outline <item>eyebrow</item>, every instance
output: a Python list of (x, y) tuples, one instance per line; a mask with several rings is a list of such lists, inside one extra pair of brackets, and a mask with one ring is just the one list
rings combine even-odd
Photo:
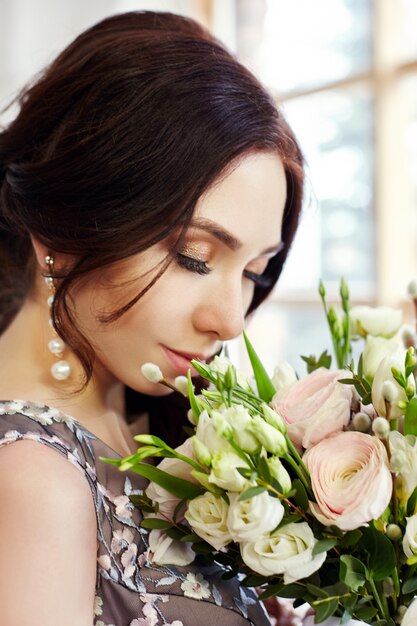
[[(218, 224), (206, 218), (195, 218), (190, 222), (189, 227), (200, 229), (209, 233), (223, 243), (233, 251), (239, 250), (242, 247), (243, 243), (228, 231)], [(284, 244), (281, 240), (278, 244), (267, 248), (260, 253), (260, 256), (270, 254), (277, 254), (284, 248)]]

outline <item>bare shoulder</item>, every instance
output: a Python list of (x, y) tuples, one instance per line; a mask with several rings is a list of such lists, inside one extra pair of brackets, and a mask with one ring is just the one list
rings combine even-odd
[(35, 626), (70, 625), (91, 626), (93, 619), (94, 591), (96, 572), (96, 516), (90, 487), (84, 475), (59, 452), (35, 441), (23, 440), (5, 446), (0, 449), (0, 604), (2, 608), (2, 625), (7, 626)]

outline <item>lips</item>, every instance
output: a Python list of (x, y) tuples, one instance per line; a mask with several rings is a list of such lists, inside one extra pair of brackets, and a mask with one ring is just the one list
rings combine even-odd
[(206, 356), (200, 353), (190, 353), (179, 351), (174, 350), (169, 348), (165, 346), (161, 346), (169, 362), (174, 369), (178, 375), (187, 375), (189, 369), (191, 371), (191, 375), (196, 377), (197, 373), (196, 371), (191, 365), (191, 360), (196, 359), (203, 361), (211, 360), (211, 355), (206, 357)]

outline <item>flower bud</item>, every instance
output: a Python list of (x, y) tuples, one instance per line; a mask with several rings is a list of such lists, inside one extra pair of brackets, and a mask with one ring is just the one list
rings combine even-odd
[(187, 412), (187, 418), (190, 423), (195, 426), (196, 424), (196, 420), (192, 409), (190, 408)]
[(266, 422), (278, 430), (283, 434), (285, 434), (287, 430), (284, 422), (280, 415), (269, 406), (265, 402), (262, 405), (263, 414)]
[(176, 388), (183, 396), (188, 397), (188, 381), (187, 377), (183, 376), (177, 376), (174, 381), (174, 385)]
[(353, 429), (360, 432), (367, 433), (371, 426), (371, 419), (367, 413), (363, 412), (358, 412), (353, 416), (352, 423)]
[(406, 353), (405, 363), (405, 367), (408, 368), (414, 368), (416, 360), (415, 359), (415, 349), (413, 346), (409, 346)]
[(230, 424), (223, 416), (219, 411), (213, 411), (211, 419), (212, 423), (217, 434), (218, 435), (228, 440), (233, 437), (233, 430)]
[(283, 465), (278, 457), (272, 456), (267, 459), (267, 464), (272, 477), (278, 481), (282, 488), (284, 495), (290, 491), (292, 487), (291, 479), (288, 472)]
[(281, 361), (275, 368), (271, 381), (277, 392), (290, 387), (297, 381), (297, 376), (294, 369), (289, 363), (285, 361)]
[(325, 297), (326, 293), (324, 285), (324, 284), (321, 279), (319, 283), (319, 295), (323, 298)]
[(163, 379), (163, 375), (161, 370), (156, 364), (152, 363), (146, 363), (142, 365), (141, 370), (142, 375), (149, 381), (154, 383), (158, 383)]
[(402, 341), (405, 347), (407, 348), (416, 346), (416, 338), (417, 340), (415, 333), (411, 327), (407, 326), (405, 326), (402, 331), (401, 336)]
[(383, 581), (382, 585), (383, 595), (388, 598), (394, 594), (394, 586), (393, 579), (390, 577), (386, 577)]
[(402, 450), (398, 450), (391, 454), (390, 461), (390, 468), (392, 472), (400, 474), (406, 470), (408, 466), (408, 460), (406, 455)]
[(400, 527), (396, 524), (392, 523), (387, 526), (386, 531), (386, 535), (389, 539), (393, 541), (397, 541), (401, 539), (402, 537), (402, 532)]
[(408, 284), (407, 289), (408, 294), (412, 299), (417, 298), (417, 280), (413, 280)]
[(388, 402), (392, 404), (396, 401), (398, 393), (396, 385), (391, 381), (386, 379), (382, 385), (382, 386), (381, 390), (383, 398)]
[(407, 608), (405, 605), (400, 605), (397, 610), (396, 614), (395, 615), (395, 623), (397, 624), (401, 624), (405, 615)]
[(206, 445), (202, 442), (194, 435), (191, 439), (194, 449), (197, 460), (203, 465), (210, 467), (212, 460), (212, 456), (209, 450)]
[(278, 456), (284, 456), (287, 452), (287, 444), (283, 434), (265, 421), (262, 417), (255, 415), (252, 419), (252, 424), (250, 425), (250, 429), (253, 434), (258, 440), (261, 445), (269, 452)]
[(390, 431), (390, 427), (387, 419), (383, 417), (378, 417), (373, 420), (372, 425), (372, 429), (374, 433), (378, 438), (383, 439), (387, 437)]

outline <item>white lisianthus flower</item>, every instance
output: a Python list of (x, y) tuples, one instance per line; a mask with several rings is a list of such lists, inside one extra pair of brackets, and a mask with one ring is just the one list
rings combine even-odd
[(174, 383), (174, 385), (179, 392), (186, 397), (188, 397), (188, 380), (186, 376), (176, 376)]
[[(405, 504), (417, 486), (417, 441), (416, 437), (409, 435), (405, 436), (397, 431), (392, 431), (389, 435), (389, 441), (391, 453), (391, 471), (396, 472), (398, 476), (402, 479), (401, 484), (397, 486), (401, 489), (401, 493), (396, 493), (401, 502)], [(393, 461), (397, 464), (393, 467)], [(396, 486), (399, 482), (397, 479)], [(402, 462), (398, 463), (399, 459)]]
[(252, 570), (264, 576), (270, 576), (283, 573), (285, 584), (289, 584), (305, 577), (309, 576), (320, 568), (326, 557), (326, 552), (319, 553), (315, 556), (312, 555), (313, 548), (317, 542), (312, 531), (306, 522), (290, 523), (268, 536), (264, 536), (255, 541), (242, 543), (240, 547), (243, 560)]
[(174, 565), (181, 566), (188, 565), (193, 562), (195, 558), (195, 554), (191, 547), (190, 543), (183, 542), (172, 539), (162, 531), (157, 529), (152, 529), (149, 534), (148, 538), (150, 554), (149, 559), (150, 562), (158, 565)]
[(383, 306), (379, 307), (373, 307), (362, 305), (351, 308), (349, 313), (351, 325), (351, 331), (353, 336), (368, 336), (366, 335), (381, 336), (387, 338), (393, 337), (399, 329), (403, 320), (403, 315), (401, 310)]
[(266, 461), (270, 472), (273, 478), (277, 480), (281, 486), (284, 494), (287, 494), (292, 488), (292, 484), (290, 476), (288, 472), (280, 461), (279, 457), (271, 456)]
[(251, 432), (265, 449), (269, 452), (278, 456), (284, 456), (287, 452), (287, 444), (284, 435), (278, 430), (266, 422), (262, 417), (255, 415), (252, 419), (251, 423), (249, 427)]
[(398, 341), (394, 339), (388, 339), (378, 336), (368, 335), (365, 341), (363, 353), (363, 372), (366, 378), (370, 381), (372, 381), (379, 366), (384, 358), (394, 353), (399, 347)]
[(227, 524), (228, 506), (223, 498), (207, 491), (203, 495), (193, 499), (189, 503), (188, 508), (185, 514), (185, 518), (195, 532), (217, 550), (228, 544), (232, 539)]
[(417, 514), (407, 518), (407, 522), (402, 544), (405, 555), (409, 558), (417, 553)]
[(196, 433), (196, 437), (205, 445), (212, 455), (224, 451), (232, 451), (233, 449), (225, 438), (218, 435), (210, 417), (206, 411), (203, 411), (199, 417)]
[(141, 372), (144, 377), (149, 381), (154, 383), (158, 383), (163, 379), (163, 375), (161, 370), (156, 364), (152, 363), (146, 363), (141, 366)]
[(233, 434), (233, 438), (237, 445), (243, 450), (249, 453), (254, 453), (259, 451), (260, 445), (257, 439), (250, 431), (250, 426), (252, 422), (252, 418), (247, 409), (241, 405), (233, 405), (232, 407), (220, 409), (220, 410), (212, 412), (212, 419), (217, 432), (220, 434), (221, 428), (216, 428), (217, 420), (224, 420), (231, 429)]
[(288, 388), (294, 384), (297, 380), (297, 376), (295, 371), (293, 367), (286, 361), (282, 361), (277, 364), (274, 371), (271, 381), (277, 392), (285, 388)]
[(233, 540), (238, 542), (245, 541), (250, 541), (263, 535), (272, 532), (282, 520), (284, 513), (284, 507), (278, 498), (272, 498), (266, 491), (247, 500), (239, 500), (240, 494), (236, 493), (229, 493), (230, 505), (227, 520), (228, 527)]
[[(210, 365), (210, 371), (218, 373), (225, 375), (229, 367), (233, 365), (231, 361), (226, 357), (215, 356)], [(236, 370), (236, 377), (238, 385), (246, 389), (250, 388), (249, 387), (247, 377), (240, 371)]]
[[(398, 401), (407, 401), (407, 397), (404, 390), (395, 380), (392, 374), (391, 368), (395, 367), (402, 371), (404, 370), (404, 366), (406, 354), (406, 349), (398, 348), (394, 353), (384, 358), (376, 371), (372, 385), (372, 402), (378, 414), (382, 416), (386, 416), (386, 406), (384, 394), (384, 385), (386, 381), (391, 381), (395, 387), (392, 387), (393, 396), (393, 401), (390, 408), (390, 418), (395, 419), (400, 417), (404, 414), (404, 410), (398, 407)], [(415, 388), (415, 381), (412, 373), (407, 381), (409, 385)]]
[(246, 483), (246, 479), (237, 471), (236, 467), (249, 467), (241, 457), (231, 449), (231, 451), (223, 451), (215, 454), (212, 459), (211, 470), (208, 481), (217, 486), (228, 491), (239, 492), (243, 489)]
[(406, 611), (401, 622), (401, 626), (415, 626), (417, 622), (417, 601), (415, 598)]

